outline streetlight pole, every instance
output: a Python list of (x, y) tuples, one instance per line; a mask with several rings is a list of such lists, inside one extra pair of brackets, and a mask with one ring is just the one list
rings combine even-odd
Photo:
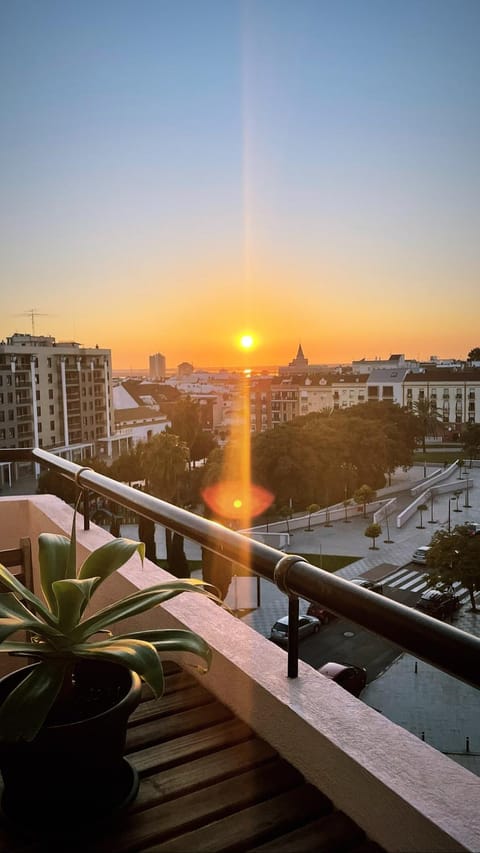
[(434, 496), (433, 492), (430, 493), (431, 509), (431, 517), (429, 521), (430, 524), (436, 523), (436, 521), (434, 518), (434, 514), (433, 510), (434, 506)]
[(469, 503), (469, 482), (468, 473), (466, 476), (466, 502), (464, 502), (464, 508), (470, 508), (471, 506)]
[(453, 496), (449, 498), (448, 505), (448, 533), (452, 532), (451, 531), (451, 503), (456, 499), (455, 496)]

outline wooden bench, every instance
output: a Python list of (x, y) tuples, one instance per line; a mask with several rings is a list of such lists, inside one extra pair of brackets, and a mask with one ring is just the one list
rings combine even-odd
[[(18, 548), (7, 549), (0, 551), (0, 563), (11, 571), (13, 575), (25, 585), (29, 589), (33, 591), (33, 576), (31, 546), (31, 542), (28, 537), (20, 538), (20, 544)], [(3, 653), (0, 657), (0, 677), (18, 669), (22, 666), (34, 662), (33, 658), (12, 656)], [(0, 592), (6, 590), (0, 582)]]
[(29, 589), (33, 591), (33, 578), (31, 548), (31, 543), (29, 537), (20, 538), (20, 548), (7, 549), (0, 552), (0, 564), (11, 570), (15, 577), (19, 580)]

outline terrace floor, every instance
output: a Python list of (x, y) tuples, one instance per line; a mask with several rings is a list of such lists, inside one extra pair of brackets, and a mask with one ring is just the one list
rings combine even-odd
[[(66, 835), (35, 840), (29, 832), (27, 814), (23, 828), (11, 828), (4, 817), (0, 818), (0, 853), (83, 850), (92, 853), (126, 853), (130, 851), (166, 851), (182, 853), (209, 851), (255, 851), (335, 853), (381, 853), (381, 848), (366, 838), (364, 832), (285, 761), (273, 749), (191, 676), (174, 665), (168, 666), (166, 678), (166, 693), (161, 701), (153, 700), (148, 688), (144, 687), (141, 703), (130, 719), (125, 754), (140, 776), (139, 794), (130, 807), (119, 817), (84, 829), (85, 815), (80, 814)], [(25, 780), (26, 784), (42, 784), (40, 780)], [(56, 807), (52, 802), (52, 819)]]

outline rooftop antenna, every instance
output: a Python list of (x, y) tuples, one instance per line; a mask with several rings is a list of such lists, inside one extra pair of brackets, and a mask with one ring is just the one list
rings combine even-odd
[(16, 315), (14, 316), (27, 316), (31, 317), (32, 336), (35, 336), (35, 317), (42, 316), (50, 316), (52, 315), (42, 313), (33, 308), (29, 310)]

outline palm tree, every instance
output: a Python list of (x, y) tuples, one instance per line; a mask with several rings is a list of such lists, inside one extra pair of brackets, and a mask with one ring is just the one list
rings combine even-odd
[(413, 403), (412, 409), (418, 420), (419, 424), (419, 430), (422, 441), (422, 450), (424, 457), (424, 478), (426, 475), (426, 462), (425, 458), (426, 450), (426, 436), (431, 435), (436, 436), (440, 420), (437, 409), (436, 402), (432, 400), (424, 399), (419, 399)]

